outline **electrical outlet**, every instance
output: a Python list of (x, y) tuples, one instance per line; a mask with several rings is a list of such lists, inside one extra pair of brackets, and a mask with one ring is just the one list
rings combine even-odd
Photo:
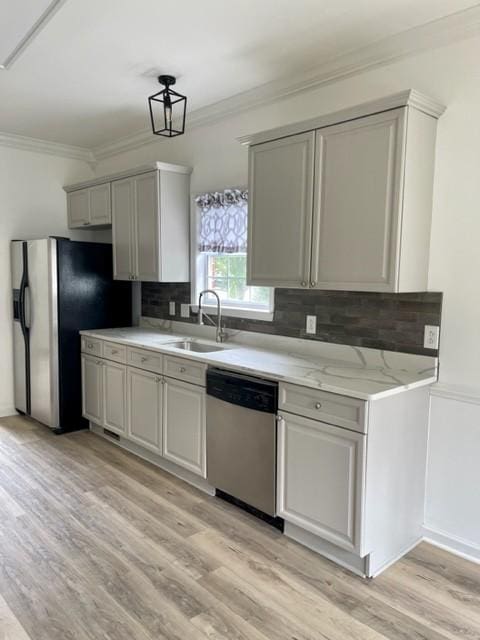
[(175, 316), (176, 310), (176, 305), (174, 301), (170, 301), (169, 304), (169, 313), (171, 316)]
[(316, 326), (317, 320), (316, 316), (311, 315), (307, 315), (306, 318), (306, 333), (309, 334), (315, 334), (316, 332)]
[(189, 318), (190, 316), (190, 304), (181, 304), (181, 317), (184, 318)]
[(431, 325), (425, 325), (424, 330), (424, 348), (429, 349), (438, 349), (439, 343), (439, 326)]

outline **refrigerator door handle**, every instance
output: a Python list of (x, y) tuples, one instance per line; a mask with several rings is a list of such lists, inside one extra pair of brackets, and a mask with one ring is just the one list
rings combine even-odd
[(27, 330), (31, 328), (31, 314), (30, 289), (27, 283), (24, 290), (22, 303), (23, 315), (23, 319), (24, 325)]
[(27, 287), (25, 270), (22, 275), (21, 286), (20, 284), (19, 301), (18, 300), (19, 308), (19, 318), (22, 332), (25, 337), (27, 333), (27, 328), (25, 314), (25, 294)]

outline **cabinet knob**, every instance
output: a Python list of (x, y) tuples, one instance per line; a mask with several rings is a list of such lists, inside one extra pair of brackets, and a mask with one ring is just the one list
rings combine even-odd
[(88, 349), (92, 349), (93, 348), (93, 344), (92, 343), (88, 343), (87, 346)]
[(311, 281), (311, 284), (310, 282), (311, 287), (315, 287), (316, 286), (316, 282), (315, 281)]
[(143, 363), (147, 361), (148, 361), (149, 358), (147, 357), (141, 357), (141, 362)]
[(317, 402), (315, 405), (315, 407), (318, 411), (319, 410), (323, 407), (322, 406), (321, 402)]
[(306, 287), (307, 286), (307, 282), (306, 281), (302, 281), (301, 284), (302, 287)]
[(83, 226), (89, 226), (90, 224), (90, 222), (83, 222), (83, 224), (82, 222)]
[(103, 364), (102, 360), (97, 360), (96, 363), (98, 365), (103, 365)]
[(182, 373), (186, 372), (186, 368), (182, 366), (181, 368), (180, 366), (180, 372)]
[(277, 415), (276, 419), (278, 423), (279, 422), (284, 422), (284, 417), (281, 415)]

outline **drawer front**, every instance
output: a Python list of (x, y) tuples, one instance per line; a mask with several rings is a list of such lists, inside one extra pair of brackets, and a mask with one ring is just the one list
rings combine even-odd
[(165, 356), (163, 373), (167, 376), (202, 386), (205, 386), (206, 382), (206, 372), (207, 366), (202, 363), (193, 362), (182, 358), (173, 357), (169, 356)]
[(127, 348), (127, 363), (138, 368), (148, 370), (153, 372), (162, 373), (163, 365), (163, 357), (161, 354), (143, 349), (131, 348)]
[(285, 411), (349, 429), (362, 433), (366, 433), (365, 407), (366, 403), (364, 401), (335, 394), (307, 388), (282, 382), (279, 386), (279, 409)]
[(98, 356), (102, 356), (102, 341), (97, 339), (91, 338), (87, 336), (81, 336), (81, 351), (87, 354)]
[(122, 363), (126, 363), (126, 347), (120, 344), (109, 342), (103, 342), (103, 357), (107, 359)]

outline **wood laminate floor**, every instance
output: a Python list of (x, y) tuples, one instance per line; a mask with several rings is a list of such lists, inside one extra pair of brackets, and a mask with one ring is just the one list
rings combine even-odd
[(374, 581), (362, 580), (282, 536), (274, 530), (231, 506), (205, 495), (87, 431), (58, 437), (29, 419), (16, 417), (0, 419), (0, 640), (220, 640), (341, 640), (409, 640), (480, 639), (480, 568), (424, 543)]

